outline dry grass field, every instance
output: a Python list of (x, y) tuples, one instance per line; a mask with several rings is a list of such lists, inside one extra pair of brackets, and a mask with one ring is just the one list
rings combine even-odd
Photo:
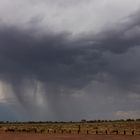
[(115, 121), (113, 122), (40, 122), (36, 123), (32, 122), (26, 123), (1, 123), (0, 126), (0, 132), (3, 133), (3, 132), (10, 133), (31, 133), (54, 134), (84, 134), (109, 135), (140, 135), (140, 121), (127, 121), (119, 122)]
[(0, 140), (47, 140), (75, 140), (140, 140), (140, 121), (125, 121), (121, 122), (119, 121), (111, 122), (107, 121), (109, 122), (41, 122), (15, 123), (8, 123), (10, 122), (0, 124)]

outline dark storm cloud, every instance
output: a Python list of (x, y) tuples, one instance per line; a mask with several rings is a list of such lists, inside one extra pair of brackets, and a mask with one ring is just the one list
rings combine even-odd
[[(89, 75), (97, 72), (97, 66), (96, 67), (91, 67), (90, 64), (91, 66), (91, 62), (96, 64), (101, 62), (97, 62), (100, 57), (101, 57), (99, 53), (95, 51), (95, 52), (90, 53), (89, 50), (88, 46), (77, 47), (77, 45), (81, 42), (76, 42), (76, 46), (73, 42), (69, 42), (65, 36), (65, 34), (55, 35), (57, 36), (53, 35), (50, 34), (40, 39), (37, 39), (30, 36), (28, 34), (15, 29), (6, 30), (1, 30), (1, 36), (0, 34), (1, 39), (0, 46), (1, 67), (0, 72), (4, 76), (14, 79), (19, 78), (33, 77), (39, 79), (37, 80), (46, 81), (55, 84), (65, 84), (69, 85), (73, 84), (74, 81), (80, 79), (78, 78), (86, 78), (84, 74)], [(75, 82), (74, 84), (81, 82), (79, 81), (80, 82)], [(91, 69), (88, 68), (89, 65)], [(85, 79), (85, 80), (83, 82), (87, 80)]]
[[(77, 101), (73, 101), (72, 96), (68, 106), (64, 107), (63, 102), (65, 105), (67, 99), (64, 95), (72, 94), (76, 91), (84, 89), (83, 92), (89, 93), (87, 92), (93, 93), (96, 99), (100, 83), (106, 83), (110, 85), (109, 88), (115, 85), (117, 89), (120, 89), (125, 92), (120, 92), (115, 93), (110, 91), (109, 95), (113, 94), (117, 98), (122, 97), (122, 93), (126, 95), (128, 90), (139, 94), (140, 74), (139, 58), (140, 48), (139, 50), (140, 42), (139, 38), (140, 30), (139, 19), (137, 15), (130, 17), (130, 20), (111, 29), (108, 29), (96, 35), (89, 35), (73, 39), (69, 33), (64, 33), (56, 34), (53, 32), (49, 32), (43, 35), (39, 36), (38, 32), (34, 30), (25, 30), (14, 27), (7, 27), (1, 25), (0, 30), (0, 79), (6, 83), (10, 84), (16, 99), (23, 108), (29, 110), (28, 114), (35, 111), (34, 103), (36, 98), (40, 98), (42, 95), (44, 99), (46, 99), (50, 107), (53, 111), (51, 116), (58, 116), (55, 118), (65, 118), (62, 112), (67, 112), (68, 109), (73, 108)], [(44, 83), (45, 94), (38, 96), (38, 93), (41, 94), (38, 90), (38, 82)], [(89, 85), (93, 80), (95, 88), (86, 90), (84, 88)], [(33, 94), (32, 98), (28, 98), (27, 94), (31, 94), (32, 92), (25, 90), (33, 86)], [(73, 111), (76, 112), (81, 113), (78, 107)], [(105, 93), (104, 88), (100, 91)], [(120, 101), (123, 105), (124, 100)], [(127, 109), (127, 104), (124, 105)], [(64, 97), (60, 96), (63, 94)]]
[[(17, 82), (16, 84), (21, 82), (24, 78), (34, 79), (45, 82), (54, 86), (75, 87), (81, 87), (85, 86), (92, 80), (97, 73), (102, 73), (106, 72), (120, 78), (120, 82), (123, 76), (121, 72), (114, 72), (112, 65), (114, 68), (113, 61), (108, 57), (110, 56), (115, 59), (114, 62), (119, 58), (119, 55), (124, 55), (134, 48), (139, 48), (140, 42), (138, 34), (140, 34), (138, 31), (140, 29), (139, 20), (135, 17), (135, 21), (128, 23), (117, 28), (105, 31), (97, 35), (89, 36), (85, 38), (78, 39), (74, 41), (69, 40), (69, 34), (65, 33), (55, 35), (54, 33), (49, 33), (40, 38), (32, 36), (37, 32), (33, 31), (25, 31), (10, 27), (6, 28), (1, 27), (0, 32), (0, 70), (1, 78), (3, 77), (9, 80), (15, 80), (11, 83)], [(116, 67), (121, 64), (121, 60), (118, 61), (120, 62), (116, 62)]]

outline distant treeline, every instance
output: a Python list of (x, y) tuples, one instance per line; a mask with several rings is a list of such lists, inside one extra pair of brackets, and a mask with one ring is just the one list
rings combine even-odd
[(140, 120), (140, 119), (128, 119), (124, 120), (126, 119), (113, 120), (84, 120), (84, 119), (79, 122), (93, 123), (97, 123), (108, 122), (135, 122), (135, 121), (139, 122)]
[(0, 124), (36, 124), (40, 123), (38, 124), (45, 123), (96, 123), (111, 122), (140, 122), (140, 119), (128, 119), (124, 120), (126, 119), (114, 120), (89, 120), (83, 119), (80, 121), (28, 121), (24, 122), (20, 121), (0, 121)]

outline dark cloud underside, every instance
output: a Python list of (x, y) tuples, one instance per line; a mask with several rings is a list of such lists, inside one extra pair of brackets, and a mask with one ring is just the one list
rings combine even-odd
[[(89, 86), (93, 82), (102, 84), (106, 83), (117, 88), (118, 89), (124, 92), (118, 93), (109, 93), (110, 96), (114, 95), (120, 97), (128, 94), (128, 91), (134, 92), (139, 94), (140, 74), (139, 56), (140, 50), (140, 42), (139, 38), (140, 32), (140, 22), (137, 14), (130, 21), (125, 24), (109, 30), (109, 29), (98, 34), (94, 35), (88, 35), (74, 39), (69, 39), (69, 34), (64, 32), (65, 33), (56, 34), (52, 32), (49, 32), (39, 38), (35, 30), (21, 30), (15, 27), (7, 27), (1, 25), (0, 30), (0, 80), (10, 85), (16, 99), (24, 108), (33, 109), (33, 104), (30, 99), (25, 98), (25, 90), (31, 87), (33, 87), (34, 98), (38, 98), (38, 82), (43, 83), (43, 90), (45, 91), (42, 96), (47, 99), (49, 98), (48, 102), (53, 109), (54, 115), (58, 114), (59, 118), (65, 118), (63, 115), (63, 110), (72, 109), (70, 106), (66, 107), (63, 106), (62, 102), (66, 102), (60, 96), (69, 94), (72, 95), (83, 89), (86, 91), (85, 88)], [(97, 97), (96, 90), (92, 90), (94, 91), (91, 96)], [(89, 88), (85, 94), (89, 95), (88, 90), (92, 94)], [(75, 112), (79, 109), (77, 108)], [(68, 103), (69, 105), (72, 103)]]

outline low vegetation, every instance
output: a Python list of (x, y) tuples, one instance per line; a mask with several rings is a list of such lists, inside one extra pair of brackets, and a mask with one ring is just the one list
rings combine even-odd
[(65, 134), (67, 133), (72, 134), (76, 133), (90, 134), (104, 134), (109, 135), (107, 134), (118, 135), (140, 135), (140, 119), (135, 120), (129, 119), (127, 120), (117, 120), (113, 121), (103, 120), (96, 120), (90, 121), (82, 120), (79, 122), (38, 122), (0, 122), (0, 132), (12, 132), (35, 133), (47, 133), (51, 134), (58, 133)]

